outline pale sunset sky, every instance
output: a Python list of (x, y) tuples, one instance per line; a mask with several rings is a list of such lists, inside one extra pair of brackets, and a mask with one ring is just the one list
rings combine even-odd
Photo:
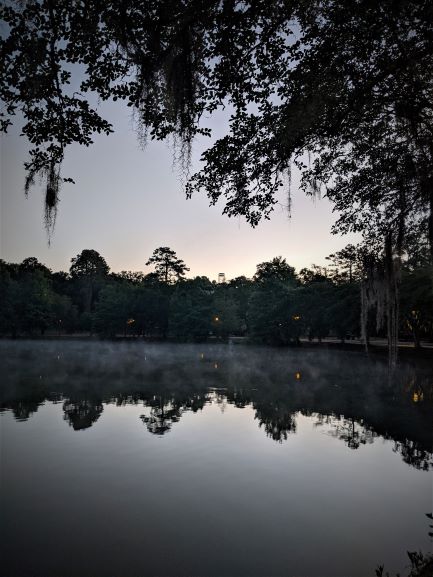
[[(128, 107), (118, 103), (103, 104), (103, 115), (114, 124), (115, 133), (110, 136), (96, 136), (91, 147), (72, 146), (67, 148), (62, 175), (74, 178), (76, 184), (65, 184), (61, 192), (55, 231), (49, 247), (43, 220), (43, 190), (36, 185), (26, 199), (23, 191), (25, 174), (23, 164), (27, 157), (27, 142), (19, 134), (19, 118), (6, 136), (1, 137), (0, 257), (6, 261), (19, 262), (30, 256), (35, 256), (54, 271), (69, 269), (70, 259), (85, 249), (95, 249), (104, 257), (112, 271), (131, 270), (152, 271), (144, 263), (158, 246), (170, 246), (190, 268), (188, 276), (205, 275), (213, 280), (223, 271), (228, 279), (241, 275), (253, 276), (257, 264), (281, 255), (298, 271), (313, 264), (326, 265), (325, 257), (353, 241), (354, 237), (340, 237), (329, 234), (335, 220), (330, 203), (325, 199), (314, 201), (298, 190), (298, 181), (295, 174), (291, 185), (292, 199), (291, 219), (284, 207), (287, 203), (286, 192), (281, 192), (281, 204), (276, 206), (269, 221), (263, 221), (255, 230), (243, 220), (222, 215), (223, 202), (211, 208), (205, 194), (197, 194), (190, 200), (186, 200), (178, 173), (173, 167), (173, 151), (168, 143), (150, 142), (144, 150), (140, 147)], [(221, 113), (207, 121), (217, 137), (225, 133), (226, 121)], [(194, 144), (191, 173), (199, 167), (198, 159), (207, 139)]]

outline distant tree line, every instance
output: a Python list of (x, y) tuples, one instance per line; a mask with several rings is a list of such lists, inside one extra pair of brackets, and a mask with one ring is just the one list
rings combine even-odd
[[(34, 257), (27, 258), (19, 264), (0, 261), (0, 334), (7, 336), (86, 333), (108, 338), (120, 336), (189, 341), (204, 341), (210, 338), (224, 340), (231, 336), (244, 336), (255, 342), (273, 345), (299, 344), (301, 337), (319, 340), (331, 335), (342, 340), (360, 337), (361, 300), (360, 295), (364, 274), (362, 257), (356, 247), (350, 245), (328, 257), (329, 266), (305, 268), (298, 273), (281, 256), (259, 264), (252, 279), (241, 276), (219, 284), (203, 276), (186, 279), (187, 266), (169, 247), (159, 247), (146, 262), (155, 269), (147, 274), (129, 271), (111, 272), (106, 261), (97, 251), (86, 249), (72, 259), (69, 272), (53, 272)], [(421, 248), (404, 261), (401, 271), (401, 286), (399, 308), (399, 338), (412, 339), (418, 348), (422, 339), (433, 339), (433, 273), (427, 251)], [(377, 311), (369, 310), (367, 336), (386, 336), (386, 327), (377, 326)]]

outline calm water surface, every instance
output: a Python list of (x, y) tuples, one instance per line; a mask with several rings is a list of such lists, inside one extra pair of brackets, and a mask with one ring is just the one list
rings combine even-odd
[(407, 550), (431, 551), (427, 513), (432, 511), (432, 430), (433, 370), (426, 364), (405, 364), (390, 378), (383, 360), (365, 358), (361, 353), (281, 350), (232, 346), (73, 342), (0, 342), (2, 369), (1, 460), (1, 574), (7, 577), (130, 577), (243, 576), (373, 577), (379, 563), (391, 571), (403, 571), (407, 565)]

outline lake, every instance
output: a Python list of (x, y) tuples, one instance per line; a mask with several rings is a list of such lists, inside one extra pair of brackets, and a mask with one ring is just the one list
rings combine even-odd
[(405, 362), (390, 376), (385, 358), (368, 358), (361, 352), (309, 349), (273, 349), (235, 345), (190, 345), (79, 341), (2, 341), (0, 347), (2, 363), (1, 434), (1, 574), (5, 577), (193, 577), (281, 577), (374, 577), (378, 564), (393, 572), (406, 570), (409, 550), (431, 551), (427, 513), (432, 511), (432, 457), (433, 371), (430, 362)]

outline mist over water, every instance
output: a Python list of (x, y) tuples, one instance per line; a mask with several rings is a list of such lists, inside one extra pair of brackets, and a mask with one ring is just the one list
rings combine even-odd
[(258, 576), (307, 575), (311, 577), (367, 577), (382, 563), (389, 570), (402, 571), (407, 564), (406, 550), (430, 550), (427, 513), (431, 511), (433, 372), (428, 363), (404, 363), (390, 376), (386, 362), (354, 352), (256, 348), (237, 345), (176, 345), (132, 342), (54, 341), (0, 341), (3, 375), (0, 422), (2, 434), (2, 574), (9, 576), (70, 576), (149, 575)]

